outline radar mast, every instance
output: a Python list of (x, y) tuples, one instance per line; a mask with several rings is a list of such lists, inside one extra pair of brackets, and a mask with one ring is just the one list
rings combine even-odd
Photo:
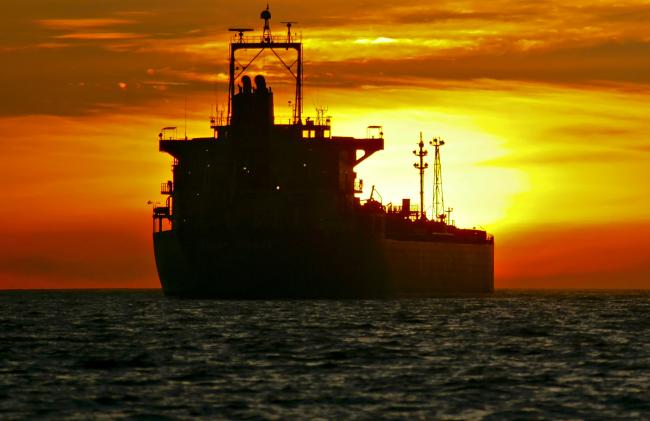
[(424, 143), (422, 137), (422, 132), (420, 132), (420, 139), (418, 144), (418, 150), (414, 150), (413, 153), (415, 156), (419, 158), (419, 162), (414, 163), (413, 165), (419, 172), (420, 189), (419, 193), (420, 197), (420, 214), (419, 219), (423, 220), (427, 218), (425, 217), (424, 202), (424, 177), (425, 171), (428, 167), (428, 163), (424, 163), (424, 157), (428, 156), (428, 151), (424, 149)]
[(442, 182), (442, 173), (440, 155), (440, 147), (445, 144), (444, 140), (438, 138), (434, 138), (429, 142), (434, 148), (434, 175), (433, 198), (433, 218), (431, 219), (444, 223), (447, 217), (445, 209)]
[[(296, 40), (296, 35), (291, 32), (292, 25), (297, 22), (291, 21), (284, 22), (287, 26), (287, 37), (273, 36), (270, 27), (271, 12), (268, 3), (266, 9), (261, 12), (260, 18), (264, 20), (264, 25), (261, 37), (245, 36), (246, 32), (252, 31), (252, 29), (241, 27), (228, 29), (236, 34), (230, 44), (230, 51), (228, 113), (228, 124), (230, 124), (232, 116), (232, 101), (235, 94), (235, 82), (265, 50), (270, 50), (295, 80), (295, 96), (293, 109), (292, 124), (297, 125), (302, 125), (302, 97), (303, 75), (302, 43)], [(259, 50), (248, 63), (241, 63), (236, 59), (238, 50)], [(279, 49), (294, 50), (296, 54), (295, 61), (287, 62), (277, 53)]]

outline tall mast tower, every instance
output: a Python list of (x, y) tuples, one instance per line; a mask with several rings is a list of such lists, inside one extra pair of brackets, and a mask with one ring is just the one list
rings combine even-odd
[[(266, 50), (270, 50), (283, 66), (295, 79), (295, 98), (293, 102), (293, 125), (301, 125), (302, 105), (303, 68), (302, 44), (291, 31), (292, 25), (297, 22), (285, 22), (287, 26), (287, 38), (272, 35), (270, 26), (271, 13), (267, 2), (267, 8), (261, 12), (260, 18), (264, 20), (264, 28), (260, 38), (244, 37), (245, 33), (253, 30), (249, 28), (230, 28), (229, 31), (237, 33), (230, 44), (229, 86), (228, 111), (227, 118), (230, 125), (232, 116), (232, 102), (235, 92), (236, 80), (245, 73), (254, 61)], [(246, 64), (237, 61), (236, 53), (240, 50), (258, 50), (257, 54)], [(291, 62), (286, 61), (277, 51), (282, 50), (294, 50), (296, 54), (295, 60)]]
[(442, 184), (442, 172), (440, 156), (440, 147), (446, 143), (441, 138), (433, 138), (433, 140), (429, 142), (434, 148), (434, 175), (433, 198), (433, 219), (438, 221), (444, 223), (446, 218), (444, 202), (444, 198)]
[(422, 132), (420, 132), (420, 140), (418, 144), (418, 150), (414, 150), (413, 153), (415, 156), (419, 158), (419, 162), (414, 163), (414, 168), (418, 169), (419, 173), (420, 181), (420, 192), (419, 190), (420, 198), (420, 219), (425, 219), (424, 202), (424, 177), (425, 171), (428, 167), (428, 163), (424, 163), (424, 157), (428, 156), (428, 152), (424, 148), (424, 143), (422, 137)]

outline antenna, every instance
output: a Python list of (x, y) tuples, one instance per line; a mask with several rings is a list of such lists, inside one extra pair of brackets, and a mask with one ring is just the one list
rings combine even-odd
[(287, 42), (290, 43), (292, 42), (291, 35), (291, 29), (293, 24), (297, 24), (299, 22), (295, 21), (282, 21), (281, 23), (286, 25), (287, 29)]
[(245, 32), (251, 32), (254, 30), (250, 28), (230, 28), (228, 29), (230, 32), (234, 32), (238, 33), (239, 41), (241, 44), (243, 41), (243, 37)]
[[(234, 36), (230, 43), (230, 47), (227, 122), (231, 124), (232, 112), (232, 102), (235, 95), (235, 82), (261, 54), (263, 50), (270, 49), (274, 56), (281, 62), (283, 67), (290, 73), (295, 80), (295, 96), (293, 112), (293, 125), (302, 125), (302, 97), (303, 75), (302, 43), (293, 41), (289, 42), (282, 36), (282, 40), (274, 40), (270, 28), (271, 11), (267, 2), (267, 8), (260, 13), (260, 18), (264, 20), (264, 29), (261, 37), (244, 37), (245, 32), (251, 31), (251, 29), (242, 27), (229, 28), (230, 32), (236, 32), (240, 36)], [(245, 64), (241, 65), (236, 59), (236, 51), (251, 49), (259, 50), (257, 54)], [(287, 61), (275, 50), (282, 48), (288, 50), (295, 50), (296, 58), (292, 63)]]
[(448, 222), (450, 217), (445, 215), (445, 209), (442, 182), (442, 172), (440, 156), (440, 147), (445, 144), (444, 140), (438, 138), (434, 138), (429, 142), (434, 148), (434, 176), (433, 199), (433, 213), (434, 211), (433, 220), (437, 219), (444, 224), (446, 218)]
[(316, 114), (317, 112), (316, 123), (318, 125), (324, 125), (325, 123), (325, 112), (329, 111), (328, 110), (328, 107), (324, 107), (320, 106), (321, 107), (316, 107)]
[(184, 120), (184, 139), (187, 140), (187, 96), (185, 96), (185, 101)]
[(270, 26), (269, 22), (271, 18), (271, 15), (268, 2), (267, 1), (267, 6), (265, 10), (261, 12), (260, 17), (262, 19), (266, 22), (264, 23), (263, 36), (263, 40), (266, 42), (271, 42), (271, 35)]
[(428, 155), (428, 151), (424, 150), (424, 143), (422, 137), (422, 132), (420, 132), (420, 139), (418, 145), (417, 143), (419, 149), (413, 151), (413, 154), (419, 158), (419, 162), (413, 164), (414, 168), (418, 169), (419, 173), (420, 181), (420, 219), (423, 220), (425, 219), (424, 205), (424, 175), (425, 171), (428, 167), (428, 163), (423, 163), (424, 157)]

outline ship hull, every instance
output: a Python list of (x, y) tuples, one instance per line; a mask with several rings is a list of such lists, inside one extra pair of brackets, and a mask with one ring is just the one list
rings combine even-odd
[(328, 298), (365, 298), (422, 297), (452, 294), (477, 294), (493, 292), (493, 243), (463, 243), (424, 241), (404, 241), (340, 235), (329, 236), (318, 233), (275, 236), (271, 234), (262, 235), (253, 240), (237, 237), (211, 235), (209, 241), (184, 239), (173, 231), (154, 232), (154, 248), (158, 272), (163, 292), (168, 296), (192, 298), (253, 299)]
[[(161, 193), (167, 196), (165, 204), (153, 208), (154, 248), (159, 277), (166, 296), (237, 299), (336, 298), (377, 298), (486, 293), (493, 291), (493, 237), (481, 230), (460, 228), (447, 223), (451, 215), (438, 213), (440, 185), (436, 184), (436, 211), (431, 220), (411, 208), (410, 199), (403, 198), (401, 206), (383, 203), (374, 186), (368, 199), (359, 198), (364, 189), (355, 168), (385, 146), (382, 126), (368, 126), (365, 138), (332, 135), (331, 119), (320, 108), (316, 119), (302, 117), (302, 43), (293, 41), (290, 35), (280, 43), (275, 37), (252, 42), (241, 33), (230, 45), (230, 64), (228, 112), (224, 119), (211, 118), (212, 137), (176, 139), (170, 133), (175, 127), (165, 127), (159, 134), (159, 150), (173, 156), (172, 179), (161, 185)], [(239, 66), (236, 52), (246, 50), (280, 49), (296, 51), (295, 61), (287, 68), (296, 81), (292, 120), (284, 124), (274, 122), (274, 92), (261, 74), (253, 77)], [(419, 150), (420, 192), (424, 191), (424, 144), (420, 136)], [(439, 148), (444, 142), (435, 139), (436, 181), (440, 173)]]
[(393, 294), (397, 296), (426, 297), (450, 294), (470, 294), (491, 293), (494, 289), (494, 271), (493, 267), (494, 247), (493, 242), (469, 243), (458, 243), (454, 242), (383, 240), (382, 246)]

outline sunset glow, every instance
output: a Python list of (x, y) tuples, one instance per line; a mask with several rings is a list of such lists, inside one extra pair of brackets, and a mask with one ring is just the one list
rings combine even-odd
[[(519, 2), (514, 0), (413, 2), (407, 7), (386, 1), (362, 2), (335, 0), (317, 12), (311, 4), (292, 0), (271, 2), (273, 31), (284, 31), (279, 21), (296, 19), (305, 44), (305, 115), (315, 115), (315, 107), (328, 107), (335, 135), (364, 136), (367, 125), (383, 125), (387, 148), (357, 168), (368, 193), (374, 184), (386, 203), (417, 197), (418, 181), (411, 152), (420, 134), (446, 139), (442, 154), (445, 203), (454, 209), (452, 217), (460, 227), (483, 227), (496, 236), (496, 288), (650, 288), (650, 190), (647, 179), (650, 163), (650, 2), (642, 1)], [(134, 0), (127, 3), (36, 0), (10, 6), (0, 19), (5, 29), (0, 41), (1, 71), (0, 131), (3, 135), (0, 165), (4, 191), (0, 215), (4, 223), (4, 241), (0, 242), (0, 288), (63, 288), (158, 287), (151, 245), (151, 214), (147, 201), (160, 201), (159, 184), (170, 177), (170, 158), (158, 152), (157, 135), (161, 127), (172, 125), (192, 137), (210, 136), (208, 115), (226, 103), (228, 27), (243, 25), (260, 30), (259, 12), (266, 2), (152, 2)], [(289, 114), (285, 83), (271, 56), (261, 62), (275, 92), (277, 121)], [(428, 179), (427, 207), (432, 198)]]

